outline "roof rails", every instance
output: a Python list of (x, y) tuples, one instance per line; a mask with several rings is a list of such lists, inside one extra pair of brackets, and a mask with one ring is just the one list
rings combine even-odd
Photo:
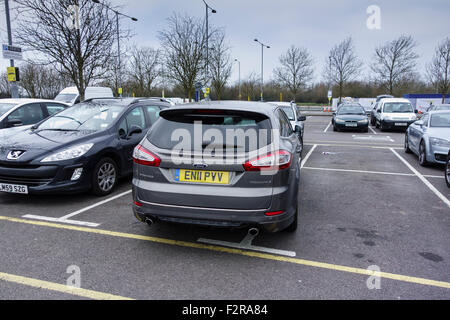
[(95, 100), (118, 100), (116, 101), (123, 100), (131, 100), (130, 104), (139, 102), (139, 99), (123, 97), (122, 98), (118, 97), (95, 97), (97, 98), (93, 98), (82, 101), (85, 102), (91, 102)]

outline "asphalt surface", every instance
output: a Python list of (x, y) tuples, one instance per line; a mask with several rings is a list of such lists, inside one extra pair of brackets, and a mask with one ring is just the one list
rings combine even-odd
[[(0, 299), (102, 299), (107, 294), (120, 298), (151, 299), (450, 299), (450, 208), (448, 204), (450, 189), (445, 185), (442, 166), (419, 167), (417, 157), (403, 152), (404, 132), (381, 132), (373, 127), (368, 133), (334, 132), (329, 126), (330, 116), (309, 116), (306, 122), (304, 160), (301, 178), (299, 227), (296, 233), (259, 234), (251, 243), (263, 249), (229, 249), (227, 243), (241, 243), (248, 230), (217, 229), (170, 224), (156, 224), (150, 227), (137, 221), (131, 211), (130, 179), (124, 179), (112, 196), (102, 199), (87, 194), (67, 196), (23, 196), (0, 193)], [(80, 268), (81, 291), (75, 292), (64, 288), (68, 278), (67, 268), (74, 265)], [(74, 215), (69, 220), (99, 224), (95, 228), (63, 221), (50, 221), (76, 212), (123, 193), (120, 197)], [(367, 282), (371, 275), (365, 272), (369, 266), (377, 266), (381, 272), (378, 289), (369, 289)], [(277, 249), (295, 253), (295, 257), (266, 253), (264, 248)], [(198, 242), (200, 238), (225, 241), (224, 245), (209, 245)], [(429, 184), (424, 183), (399, 157), (412, 166)]]

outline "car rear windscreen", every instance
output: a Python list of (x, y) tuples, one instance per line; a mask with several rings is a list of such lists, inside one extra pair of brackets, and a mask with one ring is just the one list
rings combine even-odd
[(257, 150), (270, 144), (272, 140), (271, 126), (270, 119), (266, 116), (258, 113), (250, 112), (223, 110), (218, 110), (191, 109), (187, 110), (172, 110), (168, 112), (162, 113), (160, 118), (153, 126), (148, 134), (147, 138), (151, 143), (159, 148), (172, 150), (184, 142), (186, 145), (190, 145), (190, 149), (194, 151), (200, 151), (206, 148), (229, 149), (248, 152)]

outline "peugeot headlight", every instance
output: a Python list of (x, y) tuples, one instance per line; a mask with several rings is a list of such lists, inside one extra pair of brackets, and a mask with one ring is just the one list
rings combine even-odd
[(442, 147), (446, 147), (450, 148), (450, 141), (444, 139), (436, 138), (430, 138), (430, 143), (433, 145)]
[(339, 119), (341, 118), (336, 118), (335, 121), (337, 123), (345, 123), (345, 120)]
[(54, 162), (68, 160), (77, 158), (82, 156), (88, 152), (92, 147), (94, 143), (91, 143), (87, 144), (79, 145), (72, 147), (71, 147), (55, 153), (41, 160), (41, 162)]

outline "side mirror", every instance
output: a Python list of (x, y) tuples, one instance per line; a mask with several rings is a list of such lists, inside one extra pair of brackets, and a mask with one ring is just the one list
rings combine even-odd
[(335, 116), (336, 116), (336, 112), (333, 112), (332, 115)]
[(295, 131), (294, 129), (295, 133), (300, 134), (301, 132), (301, 127), (297, 125), (295, 127)]
[(8, 128), (16, 127), (21, 126), (23, 125), (22, 121), (18, 119), (11, 119), (7, 121), (6, 126)]
[(306, 121), (306, 116), (302, 115), (298, 117), (298, 121)]
[(127, 137), (128, 138), (129, 138), (133, 135), (135, 134), (139, 134), (143, 132), (142, 128), (136, 125), (133, 125), (130, 129), (128, 134)]
[(415, 114), (418, 114), (419, 112), (420, 111), (416, 109), (415, 112)]
[(378, 108), (377, 113), (381, 113), (381, 109), (379, 109)]
[(421, 127), (425, 124), (424, 123), (422, 120), (419, 120), (413, 123)]

